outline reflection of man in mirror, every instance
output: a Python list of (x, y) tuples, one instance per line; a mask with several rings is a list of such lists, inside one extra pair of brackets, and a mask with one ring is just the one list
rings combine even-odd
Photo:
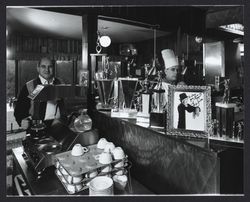
[(199, 107), (195, 107), (189, 104), (188, 103), (188, 98), (186, 94), (187, 93), (182, 93), (178, 96), (180, 97), (180, 102), (181, 102), (178, 106), (178, 111), (179, 115), (178, 126), (179, 129), (186, 129), (186, 115), (185, 113), (186, 111), (190, 113), (193, 112), (194, 117), (195, 116), (199, 116), (200, 109)]

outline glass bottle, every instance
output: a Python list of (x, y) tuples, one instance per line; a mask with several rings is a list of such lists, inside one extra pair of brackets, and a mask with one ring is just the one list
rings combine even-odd
[(77, 132), (82, 132), (86, 131), (91, 130), (92, 126), (92, 121), (90, 117), (89, 117), (87, 113), (87, 109), (83, 109), (81, 112), (81, 113), (74, 121), (74, 126)]

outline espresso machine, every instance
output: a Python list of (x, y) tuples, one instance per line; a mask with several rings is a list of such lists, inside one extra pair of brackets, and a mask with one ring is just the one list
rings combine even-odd
[(27, 161), (27, 164), (33, 168), (39, 176), (47, 168), (54, 165), (54, 156), (59, 153), (65, 151), (69, 150), (75, 142), (78, 135), (71, 130), (67, 125), (57, 120), (49, 126), (44, 123), (39, 115), (39, 111), (41, 103), (50, 100), (54, 100), (69, 97), (79, 96), (83, 96), (86, 94), (85, 90), (83, 86), (61, 85), (38, 85), (34, 90), (34, 91), (30, 93), (28, 97), (32, 100), (34, 109), (34, 113), (32, 115), (31, 127), (27, 132), (26, 136), (22, 143), (24, 149), (24, 153), (23, 155)]

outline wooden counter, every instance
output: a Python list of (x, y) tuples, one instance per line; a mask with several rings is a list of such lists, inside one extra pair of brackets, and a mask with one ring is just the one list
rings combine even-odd
[(118, 118), (112, 118), (108, 113), (104, 113), (97, 111), (92, 111), (90, 114), (94, 126), (98, 129), (100, 137), (104, 137), (115, 144), (122, 147), (125, 151), (133, 165), (131, 169), (132, 176), (149, 189), (158, 194), (216, 194), (220, 193), (220, 162), (216, 152), (213, 152), (206, 148), (202, 148), (198, 146), (177, 138), (160, 133), (151, 129), (142, 127), (137, 125), (132, 121), (128, 121)]

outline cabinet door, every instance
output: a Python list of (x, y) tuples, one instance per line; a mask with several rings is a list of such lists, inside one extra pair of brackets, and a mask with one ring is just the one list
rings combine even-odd
[(18, 62), (18, 93), (19, 93), (21, 89), (25, 84), (28, 81), (37, 77), (38, 75), (37, 71), (37, 67), (38, 61), (36, 60), (21, 60), (19, 61)]
[(8, 98), (15, 97), (15, 60), (6, 60), (6, 96), (7, 100)]
[(56, 77), (61, 79), (65, 84), (73, 84), (73, 76), (74, 78), (73, 71), (73, 61), (56, 61), (56, 65), (55, 74)]

